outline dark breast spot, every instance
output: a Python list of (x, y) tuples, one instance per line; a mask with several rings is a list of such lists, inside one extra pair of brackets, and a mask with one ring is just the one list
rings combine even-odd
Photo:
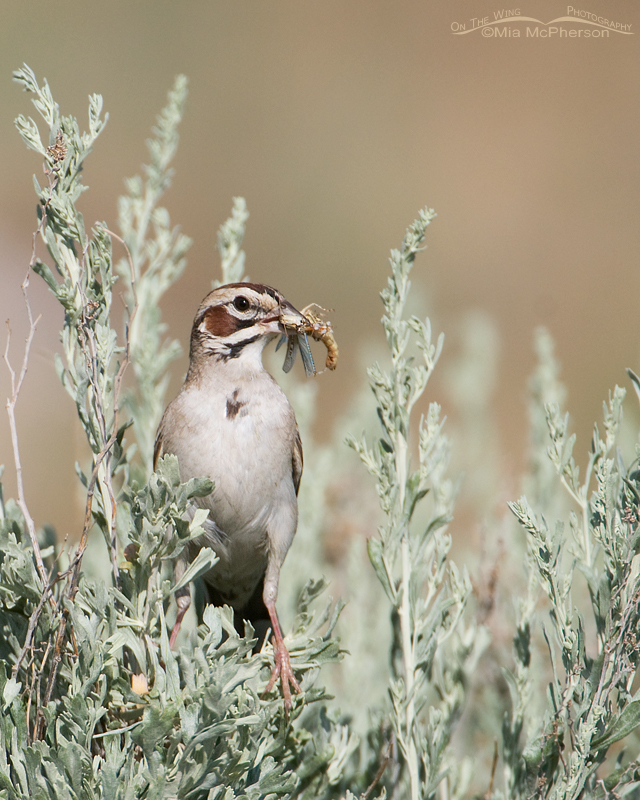
[(235, 389), (232, 396), (227, 398), (226, 407), (226, 414), (227, 418), (232, 419), (236, 417), (240, 411), (247, 403), (238, 400), (239, 389)]

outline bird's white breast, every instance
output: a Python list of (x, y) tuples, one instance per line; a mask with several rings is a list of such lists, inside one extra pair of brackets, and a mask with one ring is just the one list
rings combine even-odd
[(182, 481), (206, 475), (215, 483), (213, 493), (197, 502), (210, 510), (209, 532), (203, 543), (215, 549), (221, 560), (207, 577), (223, 594), (233, 591), (249, 595), (264, 573), (269, 548), (275, 545), (286, 553), (294, 535), (297, 523), (297, 504), (292, 475), (292, 458), (296, 429), (293, 411), (284, 393), (263, 369), (244, 378), (231, 369), (203, 374), (199, 380), (187, 384), (166, 411), (163, 423), (163, 452), (178, 456)]

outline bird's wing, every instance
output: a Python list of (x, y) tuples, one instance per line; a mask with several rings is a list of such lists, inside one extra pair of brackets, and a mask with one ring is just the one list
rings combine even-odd
[(292, 458), (292, 477), (296, 494), (298, 494), (299, 487), (303, 469), (303, 451), (301, 439), (297, 425), (296, 428)]

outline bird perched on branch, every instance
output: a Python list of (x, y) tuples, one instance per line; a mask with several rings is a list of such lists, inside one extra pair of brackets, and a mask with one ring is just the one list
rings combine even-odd
[[(291, 687), (300, 692), (285, 645), (276, 610), (280, 570), (297, 529), (297, 495), (303, 467), (302, 446), (294, 413), (284, 393), (262, 365), (262, 353), (266, 344), (278, 336), (287, 336), (291, 345), (292, 331), (302, 330), (309, 322), (277, 290), (259, 283), (232, 283), (214, 290), (201, 302), (191, 332), (189, 370), (183, 387), (163, 415), (157, 433), (154, 461), (169, 453), (178, 458), (182, 482), (197, 477), (209, 477), (215, 485), (211, 494), (195, 501), (209, 512), (204, 535), (189, 545), (175, 571), (179, 575), (204, 545), (212, 548), (220, 560), (203, 576), (210, 602), (230, 605), (239, 617), (250, 621), (269, 620), (273, 632), (274, 666), (266, 691), (280, 678), (287, 710), (291, 707)], [(189, 594), (178, 597), (179, 614), (170, 640), (173, 647), (182, 618), (190, 604)]]

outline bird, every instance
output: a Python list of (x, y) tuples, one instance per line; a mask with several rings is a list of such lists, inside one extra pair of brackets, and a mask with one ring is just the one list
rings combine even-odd
[[(203, 525), (205, 534), (189, 543), (174, 568), (178, 578), (203, 546), (212, 548), (219, 559), (203, 576), (209, 603), (232, 606), (236, 620), (246, 619), (254, 624), (263, 620), (271, 627), (274, 663), (266, 695), (280, 678), (286, 713), (292, 706), (292, 690), (302, 691), (293, 671), (276, 610), (280, 571), (295, 534), (298, 520), (297, 498), (303, 467), (303, 451), (295, 414), (286, 396), (262, 363), (264, 347), (275, 338), (285, 336), (308, 321), (276, 289), (260, 283), (240, 282), (223, 285), (207, 294), (198, 308), (191, 331), (188, 373), (178, 395), (166, 408), (157, 431), (154, 452), (154, 469), (159, 459), (170, 453), (177, 457), (181, 481), (208, 476), (214, 487), (210, 494), (193, 501), (210, 512)], [(177, 593), (178, 613), (170, 641), (174, 647), (180, 624), (191, 602), (188, 590)]]

